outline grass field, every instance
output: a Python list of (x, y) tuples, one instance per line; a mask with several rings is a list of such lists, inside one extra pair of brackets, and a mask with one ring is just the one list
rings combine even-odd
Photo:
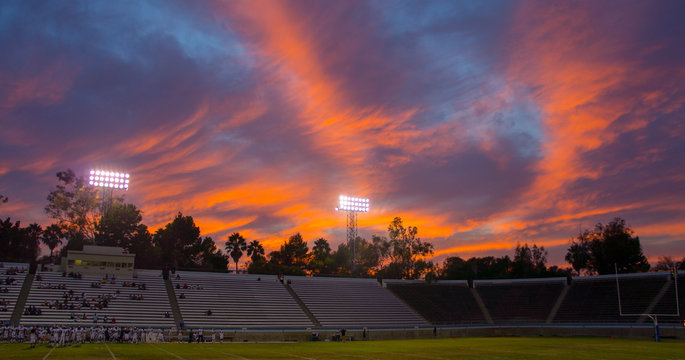
[(668, 340), (657, 343), (646, 340), (635, 340), (595, 338), (458, 338), (453, 339), (376, 341), (336, 343), (328, 342), (296, 343), (241, 343), (219, 344), (90, 344), (53, 349), (43, 345), (31, 350), (27, 344), (0, 344), (0, 359), (80, 360), (101, 359), (160, 359), (183, 360), (208, 359), (297, 359), (305, 360), (320, 359), (425, 359), (429, 360), (448, 359), (650, 359), (685, 359), (685, 342)]

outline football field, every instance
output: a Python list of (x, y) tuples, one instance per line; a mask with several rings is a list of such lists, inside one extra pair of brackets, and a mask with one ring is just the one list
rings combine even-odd
[(0, 359), (78, 360), (93, 359), (160, 359), (183, 360), (208, 359), (299, 359), (303, 360), (324, 359), (426, 359), (430, 360), (447, 359), (650, 359), (685, 359), (685, 341), (667, 340), (657, 343), (647, 340), (636, 340), (597, 338), (458, 338), (454, 339), (408, 340), (336, 342), (188, 344), (88, 344), (54, 349), (45, 345), (32, 349), (26, 344), (0, 344)]

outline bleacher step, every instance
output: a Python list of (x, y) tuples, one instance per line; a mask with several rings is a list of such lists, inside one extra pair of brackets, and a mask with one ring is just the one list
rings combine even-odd
[(10, 321), (10, 326), (19, 326), (24, 310), (27, 299), (29, 295), (30, 291), (35, 275), (29, 272), (26, 276), (22, 285), (19, 295), (15, 304), (14, 309)]
[(472, 294), (475, 299), (477, 304), (481, 311), (488, 324), (494, 324), (494, 322), (482, 299), (478, 293), (475, 288), (471, 288), (470, 290)]
[(570, 286), (566, 285), (560, 294), (551, 310), (546, 319), (546, 323), (552, 323), (552, 322), (563, 302), (563, 301), (567, 294), (570, 288)]
[(283, 284), (289, 293), (309, 319), (316, 327), (322, 327), (321, 323), (319, 321), (314, 315), (300, 298), (290, 286), (290, 285), (286, 283), (287, 284)]
[(181, 321), (183, 320), (181, 310), (180, 312), (180, 307), (178, 303), (172, 281), (168, 277), (164, 279), (164, 281), (170, 305), (176, 326), (180, 329), (181, 328)]

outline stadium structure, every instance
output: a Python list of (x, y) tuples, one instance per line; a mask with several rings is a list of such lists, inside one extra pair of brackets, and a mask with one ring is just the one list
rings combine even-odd
[[(477, 336), (605, 336), (650, 338), (653, 331), (652, 322), (646, 314), (675, 314), (684, 304), (685, 272), (674, 273), (664, 272), (568, 278), (547, 278), (512, 280), (439, 281), (428, 283), (424, 281), (285, 276), (178, 271), (173, 273), (157, 270), (135, 269), (133, 277), (116, 275), (117, 269), (103, 267), (103, 273), (70, 273), (48, 268), (35, 269), (27, 264), (5, 263), (0, 267), (1, 297), (5, 310), (0, 312), (0, 322), (14, 326), (130, 326), (150, 328), (179, 329), (181, 334), (190, 329), (223, 329), (227, 341), (310, 341), (313, 331), (322, 338), (332, 337), (342, 327), (352, 339), (381, 339)], [(662, 337), (685, 338), (684, 316), (661, 316), (659, 322)], [(620, 284), (620, 302), (618, 298), (617, 280)], [(642, 314), (638, 316), (620, 316), (622, 314)]]

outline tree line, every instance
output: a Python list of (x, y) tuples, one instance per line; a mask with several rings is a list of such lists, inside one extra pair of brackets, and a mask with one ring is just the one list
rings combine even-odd
[[(457, 256), (449, 257), (440, 265), (430, 261), (434, 248), (430, 242), (422, 241), (418, 234), (418, 227), (405, 226), (400, 217), (394, 218), (387, 228), (387, 236), (372, 235), (371, 241), (358, 236), (354, 241), (355, 257), (353, 262), (351, 244), (343, 242), (334, 250), (325, 238), (314, 239), (311, 249), (300, 233), (294, 234), (284, 241), (279, 249), (266, 254), (263, 245), (257, 240), (250, 241), (235, 231), (218, 244), (209, 236), (201, 236), (201, 231), (192, 218), (179, 212), (174, 219), (152, 234), (142, 220), (142, 213), (135, 205), (125, 202), (123, 197), (103, 198), (97, 188), (88, 186), (85, 180), (76, 176), (71, 169), (57, 173), (58, 185), (48, 193), (45, 212), (55, 222), (43, 228), (37, 223), (22, 227), (21, 222), (8, 219), (0, 222), (0, 261), (31, 262), (37, 260), (42, 242), (51, 252), (38, 260), (43, 263), (55, 262), (71, 250), (82, 250), (84, 245), (118, 246), (135, 255), (136, 268), (158, 268), (195, 269), (205, 271), (229, 271), (231, 259), (235, 265), (234, 270), (238, 273), (240, 260), (245, 258), (245, 272), (262, 274), (369, 277), (404, 279), (499, 279), (601, 274), (648, 271), (650, 266), (642, 251), (639, 239), (623, 219), (617, 218), (605, 225), (600, 223), (592, 229), (584, 230), (571, 240), (565, 259), (570, 265), (569, 269), (546, 265), (548, 253), (544, 246), (516, 244), (513, 256), (461, 258)], [(653, 270), (661, 271), (676, 268), (685, 269), (685, 258), (678, 264), (669, 257), (662, 257)], [(7, 197), (0, 195), (0, 204), (7, 202)]]

